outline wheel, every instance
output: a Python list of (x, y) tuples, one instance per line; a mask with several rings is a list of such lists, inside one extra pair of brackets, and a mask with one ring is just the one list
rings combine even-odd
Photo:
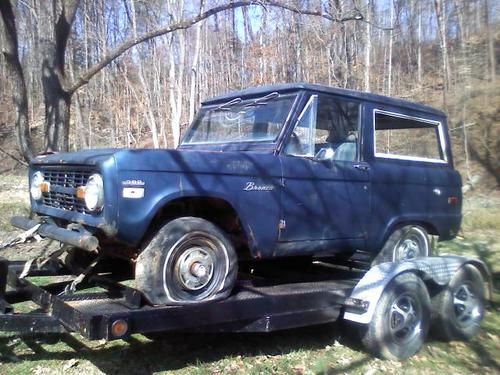
[(431, 304), (429, 294), (422, 280), (413, 273), (403, 273), (392, 280), (384, 291), (376, 307), (372, 320), (365, 329), (362, 339), (363, 344), (372, 353), (380, 357), (392, 360), (401, 360), (410, 357), (420, 349), (426, 337), (430, 323)]
[(136, 266), (136, 285), (150, 303), (157, 305), (166, 304), (184, 304), (195, 303), (226, 298), (230, 293), (235, 283), (237, 274), (237, 259), (233, 246), (221, 230), (211, 223), (201, 218), (185, 217), (171, 221), (161, 228), (143, 252), (139, 255)]
[(372, 262), (372, 266), (382, 263), (387, 262), (403, 261), (419, 257), (431, 256), (431, 248), (428, 235), (425, 229), (419, 226), (412, 226), (405, 226), (394, 231), (387, 240), (382, 249)]
[(466, 265), (458, 270), (447, 286), (440, 291), (432, 300), (433, 319), (432, 324), (432, 333), (437, 337), (447, 341), (456, 340), (468, 340), (477, 334), (480, 328), (480, 324), (484, 316), (485, 306), (485, 292), (484, 281), (479, 271), (474, 266)]

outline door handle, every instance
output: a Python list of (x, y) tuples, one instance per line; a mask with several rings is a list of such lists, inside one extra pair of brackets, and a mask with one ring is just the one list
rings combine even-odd
[(359, 170), (364, 171), (369, 171), (370, 168), (368, 164), (360, 163), (356, 163), (358, 164), (354, 164), (353, 167)]

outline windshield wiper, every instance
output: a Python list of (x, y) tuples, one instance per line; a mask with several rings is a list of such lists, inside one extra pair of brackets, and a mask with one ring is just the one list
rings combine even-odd
[[(269, 101), (274, 99), (280, 96), (281, 95), (277, 92), (272, 92), (260, 98), (255, 99), (252, 101), (248, 103), (243, 106), (243, 110), (248, 108), (267, 104)], [(231, 107), (236, 105), (242, 102), (242, 98), (240, 97), (236, 97), (238, 98), (231, 99), (231, 100), (216, 107), (216, 110), (227, 110)]]
[(216, 109), (217, 110), (225, 110), (234, 105), (238, 104), (243, 100), (239, 97), (237, 98), (231, 99), (231, 100), (218, 106)]
[(252, 107), (255, 106), (264, 105), (268, 103), (269, 101), (274, 99), (280, 96), (281, 95), (277, 92), (273, 92), (263, 96), (265, 97), (258, 98), (245, 105), (244, 108)]

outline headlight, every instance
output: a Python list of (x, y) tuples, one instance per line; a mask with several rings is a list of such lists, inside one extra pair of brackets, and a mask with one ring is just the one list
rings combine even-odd
[(50, 183), (45, 181), (44, 180), (44, 175), (39, 171), (33, 174), (31, 183), (30, 190), (31, 197), (35, 200), (39, 200), (43, 197), (43, 193), (48, 193), (50, 190)]
[(103, 208), (104, 201), (104, 197), (103, 182), (102, 177), (98, 174), (92, 174), (89, 178), (85, 187), (85, 191), (84, 198), (87, 209), (91, 211), (97, 211)]

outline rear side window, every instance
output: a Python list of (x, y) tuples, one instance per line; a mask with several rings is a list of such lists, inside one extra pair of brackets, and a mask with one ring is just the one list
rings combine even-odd
[(441, 123), (436, 121), (411, 117), (399, 114), (385, 112), (376, 110), (374, 113), (375, 131), (375, 156), (379, 157), (436, 162), (446, 162)]

